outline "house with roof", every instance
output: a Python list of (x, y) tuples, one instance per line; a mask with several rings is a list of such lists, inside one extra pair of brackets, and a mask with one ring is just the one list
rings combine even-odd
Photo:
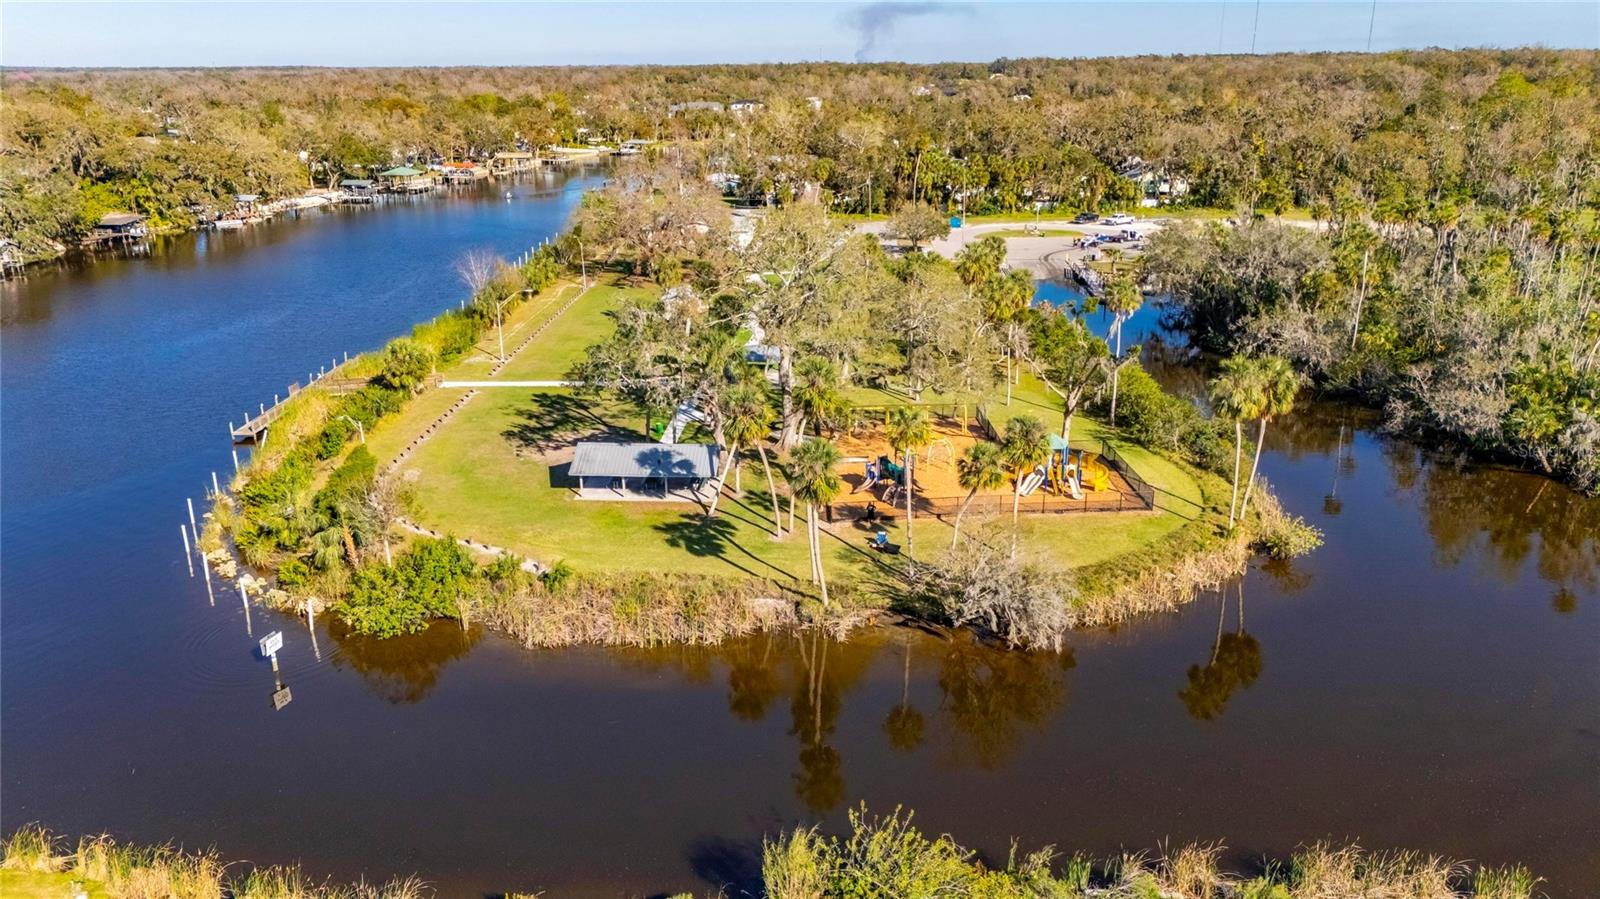
[(720, 448), (714, 444), (636, 443), (582, 441), (577, 443), (567, 476), (575, 480), (578, 499), (618, 501), (646, 500), (696, 502), (709, 501), (718, 471)]

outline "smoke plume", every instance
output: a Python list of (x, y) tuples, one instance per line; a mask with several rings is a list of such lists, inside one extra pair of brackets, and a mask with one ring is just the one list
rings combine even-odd
[(963, 3), (933, 2), (873, 2), (859, 8), (849, 18), (849, 24), (858, 32), (860, 44), (855, 56), (856, 62), (865, 62), (881, 40), (889, 36), (898, 22), (903, 19), (933, 15), (941, 15), (970, 12), (970, 7)]

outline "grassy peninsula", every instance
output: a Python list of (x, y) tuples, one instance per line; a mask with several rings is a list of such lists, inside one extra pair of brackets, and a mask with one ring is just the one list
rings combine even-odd
[[(713, 642), (761, 628), (812, 623), (842, 631), (890, 612), (942, 624), (975, 626), (1013, 646), (1057, 646), (1066, 631), (1172, 607), (1237, 573), (1254, 550), (1293, 554), (1315, 545), (1316, 534), (1282, 511), (1255, 478), (1239, 428), (1162, 392), (1127, 349), (1121, 354), (1086, 329), (1082, 309), (1035, 306), (1027, 273), (1002, 271), (1003, 238), (982, 238), (951, 259), (924, 253), (895, 257), (813, 205), (773, 211), (759, 221), (749, 245), (737, 247), (725, 207), (674, 163), (658, 160), (627, 171), (586, 201), (571, 231), (518, 267), (477, 259), (461, 266), (474, 301), (347, 365), (340, 383), (367, 383), (339, 398), (315, 387), (298, 394), (207, 522), (202, 548), (225, 558), (229, 540), (252, 569), (245, 586), (279, 607), (329, 609), (362, 634), (414, 632), (436, 617), (483, 620), (529, 644)], [(711, 447), (719, 462), (669, 497), (661, 484), (609, 476), (586, 483), (568, 473), (581, 446)], [(1138, 304), (1127, 277), (1117, 280), (1118, 302)]]

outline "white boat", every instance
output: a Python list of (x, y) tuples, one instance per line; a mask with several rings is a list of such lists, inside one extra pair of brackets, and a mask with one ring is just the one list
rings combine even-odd
[(238, 230), (243, 228), (245, 224), (244, 220), (235, 218), (222, 218), (216, 220), (212, 223), (214, 228), (218, 230)]

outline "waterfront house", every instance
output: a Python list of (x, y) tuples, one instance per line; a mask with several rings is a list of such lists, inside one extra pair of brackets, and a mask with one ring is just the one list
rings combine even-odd
[(126, 240), (142, 238), (146, 236), (145, 216), (137, 213), (125, 212), (117, 212), (104, 215), (88, 235), (87, 242), (100, 242), (116, 240)]
[(576, 444), (573, 460), (566, 474), (576, 479), (578, 498), (594, 500), (677, 500), (698, 502), (709, 498), (709, 484), (717, 475), (720, 448), (713, 444), (630, 443), (583, 441)]
[(759, 101), (752, 99), (741, 99), (734, 101), (728, 105), (728, 109), (733, 112), (739, 114), (754, 112), (759, 110), (765, 106)]

